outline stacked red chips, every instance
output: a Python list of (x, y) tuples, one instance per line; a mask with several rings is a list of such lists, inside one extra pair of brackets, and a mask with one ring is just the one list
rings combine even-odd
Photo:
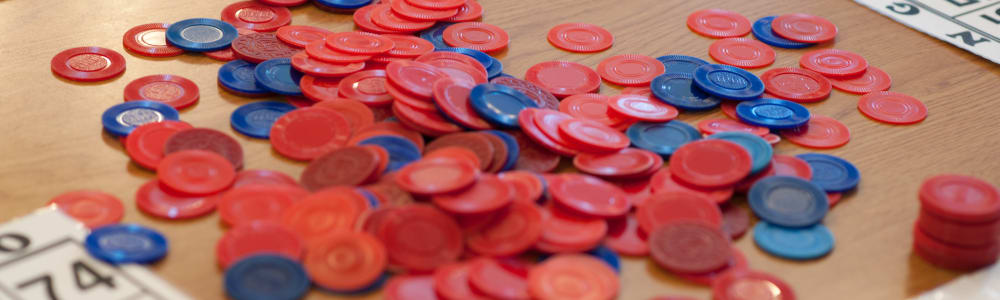
[(463, 131), (463, 127), (482, 130), (493, 128), (472, 109), (468, 96), (475, 85), (487, 82), (488, 78), (485, 68), (472, 58), (462, 54), (450, 52), (431, 52), (418, 56), (414, 61), (402, 60), (392, 61), (386, 67), (385, 73), (387, 80), (385, 88), (393, 98), (391, 109), (393, 113), (404, 125), (428, 136), (439, 136)]
[(354, 22), (358, 28), (364, 31), (375, 33), (393, 33), (406, 34), (430, 28), (438, 22), (468, 22), (477, 20), (483, 16), (483, 8), (476, 0), (460, 0), (438, 1), (416, 0), (403, 0), (399, 1), (387, 1), (377, 4), (364, 6), (356, 10), (353, 15)]
[(629, 147), (630, 140), (621, 132), (598, 121), (584, 118), (578, 118), (566, 113), (554, 110), (529, 108), (519, 112), (518, 121), (523, 132), (536, 143), (553, 152), (565, 156), (573, 156), (583, 153), (590, 153), (599, 154), (616, 152)]
[(951, 269), (966, 270), (976, 269), (993, 264), (1000, 255), (1000, 202), (1000, 191), (994, 185), (970, 176), (945, 174), (936, 176), (926, 180), (921, 187), (919, 195), (921, 203), (921, 211), (914, 230), (914, 252), (929, 262), (938, 266)]

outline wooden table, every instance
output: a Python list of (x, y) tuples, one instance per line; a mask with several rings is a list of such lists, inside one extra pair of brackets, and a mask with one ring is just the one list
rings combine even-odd
[[(856, 111), (857, 96), (836, 91), (829, 100), (807, 106), (815, 113), (835, 117), (849, 126), (854, 137), (846, 147), (823, 152), (843, 157), (855, 163), (865, 177), (857, 192), (849, 195), (824, 220), (838, 239), (834, 253), (817, 261), (795, 262), (777, 259), (756, 249), (749, 235), (736, 242), (754, 268), (776, 274), (790, 282), (802, 299), (899, 299), (921, 293), (961, 274), (934, 268), (911, 254), (911, 229), (918, 210), (917, 189), (922, 179), (934, 174), (950, 172), (974, 175), (1000, 185), (1000, 163), (996, 154), (1000, 147), (1000, 107), (995, 103), (1000, 92), (1000, 69), (994, 64), (894, 22), (851, 1), (728, 1), (596, 0), (508, 1), (482, 0), (487, 12), (485, 21), (508, 30), (512, 40), (508, 51), (500, 55), (506, 73), (521, 77), (532, 64), (553, 60), (575, 61), (593, 67), (608, 56), (629, 53), (649, 55), (683, 54), (706, 58), (710, 40), (690, 32), (685, 25), (687, 14), (702, 8), (727, 8), (753, 19), (782, 13), (801, 12), (825, 16), (841, 28), (836, 43), (822, 46), (856, 51), (894, 78), (893, 90), (921, 98), (931, 111), (928, 120), (914, 126), (891, 126), (871, 121)], [(215, 262), (214, 247), (223, 232), (217, 215), (186, 221), (164, 221), (141, 214), (133, 203), (135, 190), (155, 175), (131, 163), (117, 140), (103, 133), (99, 116), (107, 108), (122, 101), (123, 87), (132, 80), (150, 74), (177, 74), (194, 80), (202, 90), (199, 104), (182, 112), (182, 119), (194, 125), (228, 131), (244, 145), (248, 168), (276, 169), (297, 176), (305, 165), (278, 156), (266, 141), (250, 139), (229, 129), (229, 114), (239, 105), (251, 102), (218, 89), (215, 76), (221, 63), (196, 53), (161, 60), (131, 55), (122, 48), (122, 34), (135, 25), (200, 17), (216, 17), (230, 1), (152, 0), (54, 1), (0, 1), (0, 58), (3, 62), (0, 87), (0, 222), (32, 212), (61, 192), (77, 189), (98, 189), (114, 194), (126, 202), (126, 221), (149, 225), (167, 234), (173, 246), (167, 259), (151, 268), (197, 299), (223, 299), (221, 273)], [(128, 70), (123, 76), (104, 82), (85, 84), (62, 80), (49, 71), (49, 60), (62, 49), (80, 46), (100, 46), (117, 50), (127, 57)], [(688, 283), (659, 269), (647, 259), (625, 259), (620, 299), (641, 299), (670, 294), (710, 298), (709, 289)], [(563, 22), (588, 22), (608, 28), (616, 38), (614, 47), (600, 54), (573, 54), (556, 49), (545, 41), (548, 29)], [(338, 32), (353, 29), (350, 15), (332, 14), (307, 5), (293, 9), (293, 24), (321, 26)], [(780, 50), (774, 67), (795, 66), (803, 50)], [(782, 141), (775, 152), (791, 155), (811, 151)], [(680, 116), (686, 122), (723, 117), (719, 111)], [(328, 294), (313, 291), (309, 299), (339, 299)], [(604, 85), (601, 94), (618, 94), (621, 87)]]

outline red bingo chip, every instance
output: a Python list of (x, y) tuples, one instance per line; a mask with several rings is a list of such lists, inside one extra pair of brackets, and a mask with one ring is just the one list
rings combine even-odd
[(405, 31), (401, 31), (393, 30), (379, 26), (372, 21), (372, 11), (377, 6), (381, 6), (381, 4), (375, 4), (373, 5), (367, 5), (357, 9), (354, 13), (352, 17), (355, 24), (362, 31), (380, 34), (395, 33), (405, 33)]
[(736, 120), (728, 119), (709, 119), (698, 122), (697, 126), (698, 128), (704, 135), (710, 135), (722, 132), (741, 132), (753, 134), (759, 136), (763, 136), (770, 133), (770, 129), (765, 127), (750, 125)]
[(665, 192), (658, 192), (653, 195), (641, 206), (636, 211), (636, 216), (642, 229), (646, 232), (653, 232), (664, 225), (680, 221), (699, 221), (717, 228), (722, 228), (723, 216), (717, 204), (710, 199), (700, 194), (677, 191), (667, 191)]
[(458, 8), (446, 9), (429, 9), (415, 6), (405, 1), (391, 1), (391, 10), (397, 14), (407, 18), (416, 20), (433, 21), (445, 19), (455, 16), (459, 10)]
[(566, 113), (575, 118), (596, 121), (600, 123), (620, 129), (621, 125), (631, 123), (626, 119), (616, 115), (610, 115), (608, 112), (611, 97), (597, 94), (580, 94), (567, 97), (559, 103), (559, 111)]
[(561, 121), (558, 125), (558, 130), (566, 140), (574, 145), (578, 148), (586, 148), (586, 150), (593, 152), (615, 152), (627, 148), (630, 143), (629, 139), (624, 133), (595, 121), (576, 119)]
[(679, 110), (672, 106), (658, 100), (654, 100), (647, 96), (627, 94), (620, 94), (609, 99), (608, 106), (611, 112), (619, 114), (621, 118), (626, 118), (651, 122), (665, 122), (675, 119), (679, 114)]
[(333, 110), (339, 112), (347, 120), (351, 127), (353, 133), (363, 128), (373, 125), (375, 121), (375, 116), (373, 112), (369, 107), (357, 100), (346, 98), (338, 98), (330, 100), (318, 102), (314, 106)]
[(678, 192), (683, 193), (696, 194), (700, 195), (713, 202), (721, 204), (726, 202), (734, 195), (734, 189), (730, 187), (722, 188), (716, 188), (712, 189), (697, 187), (678, 181), (670, 172), (669, 168), (661, 168), (652, 177), (650, 181), (651, 188), (651, 192), (656, 193)]
[(796, 42), (807, 43), (822, 43), (832, 41), (835, 39), (839, 29), (831, 22), (824, 18), (812, 15), (798, 13), (778, 16), (771, 23), (771, 28), (776, 35)]
[(595, 52), (599, 52), (610, 48), (614, 42), (614, 37), (609, 31), (599, 26), (585, 23), (566, 23), (555, 26), (548, 32), (547, 37), (548, 41), (554, 46), (567, 51), (584, 53)]
[(121, 200), (114, 196), (100, 191), (86, 190), (77, 190), (61, 194), (53, 198), (49, 201), (49, 205), (53, 205), (65, 214), (70, 216), (84, 225), (91, 229), (120, 222), (124, 214), (124, 208)]
[(351, 134), (351, 125), (344, 116), (336, 111), (324, 108), (315, 108), (311, 107), (294, 110), (285, 114), (276, 121), (270, 130), (270, 141), (275, 150), (285, 156), (292, 159), (308, 161), (345, 145)]
[(390, 4), (378, 4), (373, 6), (371, 13), (371, 21), (378, 26), (392, 31), (403, 32), (411, 32), (423, 30), (429, 28), (436, 23), (433, 21), (421, 21), (407, 18), (392, 11)]
[(464, 247), (462, 232), (459, 226), (453, 218), (432, 206), (419, 204), (413, 204), (400, 207), (394, 215), (395, 219), (385, 223), (382, 228), (379, 237), (386, 246), (391, 262), (411, 271), (431, 271), (440, 266), (457, 261), (461, 255)]
[(830, 208), (831, 208), (837, 204), (838, 204), (841, 199), (842, 199), (843, 195), (842, 193), (827, 193), (828, 203)]
[(617, 186), (595, 177), (577, 174), (566, 174), (548, 182), (550, 195), (557, 202), (573, 210), (587, 215), (603, 217), (617, 217), (625, 214), (631, 209), (631, 205), (627, 200), (625, 193)]
[(382, 293), (385, 300), (436, 300), (440, 298), (435, 291), (434, 280), (431, 275), (414, 275), (409, 274), (396, 276), (388, 280)]
[(191, 106), (199, 100), (199, 90), (197, 85), (192, 81), (186, 78), (175, 75), (159, 74), (161, 75), (152, 75), (139, 78), (126, 85), (124, 92), (124, 97), (125, 101), (149, 100), (163, 103), (171, 106), (177, 109), (182, 109)]
[(487, 78), (487, 71), (482, 64), (471, 57), (463, 54), (447, 51), (437, 51), (425, 54), (414, 59), (418, 62), (429, 64), (438, 68), (456, 79), (465, 79), (477, 83), (484, 83)]
[(288, 25), (291, 21), (291, 13), (289, 8), (266, 5), (256, 1), (244, 1), (231, 4), (223, 9), (220, 19), (238, 28), (245, 28), (261, 32), (269, 32), (274, 31), (283, 26)]
[(176, 133), (193, 128), (186, 122), (165, 120), (164, 121), (145, 124), (136, 128), (129, 136), (125, 143), (125, 149), (134, 162), (143, 167), (151, 170), (155, 170), (164, 156), (164, 148), (167, 141)]
[(454, 192), (476, 185), (479, 176), (479, 171), (476, 167), (461, 160), (455, 159), (441, 158), (437, 159), (424, 159), (407, 165), (400, 169), (394, 177), (396, 184), (409, 192), (422, 195), (437, 195)]
[(737, 13), (731, 11), (719, 9), (709, 9), (697, 11), (688, 16), (687, 23), (688, 28), (696, 33), (707, 37), (716, 38), (726, 38), (747, 36), (752, 29), (750, 21), (745, 17)]
[(836, 78), (853, 77), (859, 76), (865, 73), (869, 65), (867, 61), (860, 55), (850, 51), (833, 49), (822, 49), (805, 53), (800, 59), (800, 67), (816, 72), (825, 76)]
[(524, 262), (518, 261), (514, 258), (478, 258), (472, 262), (469, 274), (469, 283), (474, 289), (486, 295), (495, 299), (515, 299), (522, 300), (531, 299), (528, 288), (527, 275), (532, 266)]
[(438, 112), (422, 111), (406, 104), (401, 101), (397, 101), (392, 105), (392, 110), (394, 114), (399, 120), (403, 124), (423, 134), (434, 137), (460, 132), (464, 129), (448, 120)]
[(861, 113), (877, 121), (891, 124), (904, 125), (918, 123), (924, 120), (927, 116), (928, 112), (926, 106), (919, 100), (913, 97), (897, 92), (882, 91), (870, 93), (861, 97), (858, 103), (858, 108)]
[(441, 298), (446, 299), (479, 300), (489, 300), (491, 299), (474, 290), (469, 283), (469, 273), (472, 266), (472, 262), (462, 262), (443, 266), (435, 270), (434, 275), (434, 289)]
[(216, 257), (221, 268), (226, 269), (232, 264), (244, 258), (257, 254), (265, 253), (281, 255), (293, 260), (298, 261), (301, 257), (305, 248), (301, 239), (293, 232), (276, 223), (268, 222), (254, 222), (232, 228), (216, 243)]
[(449, 146), (445, 147), (437, 148), (425, 154), (423, 158), (426, 159), (439, 158), (457, 160), (462, 160), (477, 169), (479, 168), (481, 163), (477, 154), (468, 148), (457, 146)]
[(299, 48), (303, 48), (311, 42), (319, 40), (325, 40), (327, 35), (333, 33), (328, 30), (312, 26), (292, 25), (284, 26), (277, 29), (276, 34), (277, 38), (281, 41)]
[(718, 300), (739, 300), (746, 299), (747, 295), (753, 295), (761, 299), (781, 299), (796, 300), (795, 293), (789, 285), (780, 279), (772, 275), (756, 271), (741, 269), (736, 269), (724, 273), (717, 277), (712, 282), (712, 291), (713, 297)]
[(343, 78), (340, 82), (337, 91), (339, 95), (343, 97), (357, 100), (370, 106), (383, 106), (391, 104), (393, 99), (386, 89), (387, 82), (385, 70), (366, 70), (351, 74)]
[(487, 52), (494, 52), (506, 48), (509, 42), (509, 37), (506, 31), (497, 26), (480, 22), (462, 22), (447, 27), (443, 33), (443, 39), (449, 46), (467, 48)]
[(620, 285), (618, 276), (615, 270), (605, 262), (593, 256), (582, 254), (561, 254), (548, 258), (530, 270), (528, 277), (529, 289), (532, 296), (538, 299), (614, 299), (618, 294)]
[(646, 233), (640, 229), (639, 223), (634, 215), (630, 214), (626, 216), (607, 220), (608, 224), (608, 230), (606, 238), (604, 240), (604, 245), (618, 253), (624, 255), (641, 257), (649, 254), (649, 249), (647, 240), (648, 238)]
[(626, 148), (614, 153), (596, 154), (583, 153), (574, 157), (573, 162), (574, 166), (582, 172), (597, 176), (608, 177), (627, 177), (645, 173), (652, 169), (662, 167), (663, 159), (659, 155), (646, 150), (634, 148)]
[(317, 102), (331, 100), (339, 99), (338, 88), (342, 78), (336, 77), (319, 77), (308, 75), (304, 75), (300, 81), (300, 87), (304, 95), (310, 100)]
[(677, 221), (662, 225), (651, 232), (649, 236), (649, 245), (652, 258), (658, 265), (670, 271), (683, 274), (700, 274), (710, 272), (721, 268), (727, 265), (731, 258), (732, 252), (729, 238), (716, 226), (696, 221)]
[(174, 134), (167, 139), (162, 152), (167, 155), (182, 150), (206, 150), (214, 152), (224, 157), (238, 169), (243, 168), (243, 151), (240, 143), (227, 134), (217, 130), (206, 128), (193, 128), (180, 131)]
[(342, 64), (326, 62), (312, 58), (304, 52), (299, 52), (291, 57), (291, 65), (297, 70), (309, 75), (319, 77), (332, 77), (343, 76), (357, 72), (365, 68), (365, 62), (349, 63)]
[(494, 150), (494, 155), (491, 163), (489, 168), (483, 171), (491, 173), (496, 173), (505, 167), (508, 159), (509, 149), (507, 148), (508, 144), (500, 137), (496, 135), (487, 133), (482, 133), (479, 135), (486, 137), (493, 145)]
[(516, 202), (509, 205), (506, 209), (499, 211), (497, 216), (480, 228), (467, 232), (466, 247), (478, 254), (499, 257), (517, 255), (530, 249), (540, 239), (542, 232), (542, 215), (535, 203), (526, 203)]
[[(434, 51), (434, 45), (428, 41), (414, 36), (391, 34), (387, 35), (382, 36), (390, 40), (394, 43), (394, 47), (386, 53), (393, 57), (414, 58)], [(402, 3), (406, 1), (398, 1)]]
[(582, 252), (596, 247), (606, 235), (609, 226), (604, 219), (581, 215), (555, 205), (549, 204), (541, 210), (543, 218), (542, 226), (543, 230), (542, 235), (536, 246), (539, 250), (549, 253), (576, 252)]
[(748, 152), (740, 145), (722, 140), (711, 139), (692, 142), (679, 147), (670, 158), (670, 172), (678, 179), (683, 182), (694, 186), (708, 188), (718, 188), (732, 186), (750, 174), (752, 160)]
[(65, 50), (54, 56), (51, 61), (51, 68), (52, 72), (66, 79), (77, 81), (86, 82), (101, 81), (115, 77), (119, 75), (125, 71), (125, 59), (121, 54), (109, 49), (97, 47), (79, 47)]
[(977, 223), (993, 222), (1000, 218), (1000, 191), (993, 185), (980, 179), (969, 176), (949, 174), (934, 176), (924, 181), (920, 187), (919, 196), (923, 210), (954, 222)]
[(758, 41), (746, 38), (729, 38), (715, 41), (709, 48), (709, 55), (717, 61), (723, 64), (744, 68), (760, 68), (771, 65), (775, 62), (776, 54), (774, 50), (768, 45)]
[(514, 171), (508, 171), (498, 174), (498, 177), (503, 181), (513, 184), (515, 190), (523, 189), (523, 192), (515, 192), (515, 194), (522, 194), (527, 195), (526, 199), (520, 199), (533, 204), (537, 200), (541, 198), (544, 192), (544, 184), (539, 176), (533, 172), (516, 170)]
[(350, 32), (339, 32), (328, 35), (326, 39), (326, 45), (333, 49), (354, 54), (373, 55), (387, 52), (395, 47), (394, 41), (376, 34), (352, 31)]
[(697, 274), (676, 274), (680, 277), (691, 282), (703, 285), (710, 286), (715, 279), (726, 272), (736, 270), (746, 270), (749, 268), (749, 264), (743, 253), (737, 247), (732, 247), (732, 254), (728, 263), (722, 268), (707, 273)]
[(382, 162), (379, 153), (368, 148), (353, 146), (333, 150), (312, 160), (303, 172), (301, 178), (302, 186), (312, 191), (317, 191), (327, 187), (338, 186), (356, 186), (365, 183), (378, 169)]
[(570, 144), (569, 140), (565, 137), (563, 132), (558, 127), (559, 123), (574, 119), (570, 116), (563, 113), (549, 110), (535, 109), (525, 109), (528, 113), (521, 112), (519, 115), (519, 121), (523, 131), (540, 143), (544, 146), (558, 153), (563, 153), (576, 155), (579, 149)]
[(818, 73), (804, 69), (794, 68), (775, 68), (763, 73), (760, 77), (765, 84), (767, 92), (781, 98), (797, 102), (804, 103), (821, 101), (829, 97), (832, 90), (832, 86), (830, 80)]
[(389, 81), (399, 88), (408, 93), (422, 98), (429, 99), (433, 96), (433, 85), (437, 80), (450, 77), (445, 73), (431, 65), (414, 61), (395, 61), (387, 65), (385, 73)]
[(862, 95), (874, 92), (882, 91), (886, 91), (892, 86), (892, 79), (886, 72), (873, 66), (869, 66), (866, 72), (861, 76), (854, 78), (828, 78), (834, 88), (850, 93)]
[(299, 187), (298, 182), (290, 176), (282, 172), (270, 170), (245, 170), (237, 173), (236, 179), (233, 185), (233, 189), (247, 185), (289, 185), (295, 187)]
[(166, 30), (170, 24), (166, 23), (151, 23), (137, 26), (132, 28), (125, 33), (123, 37), (123, 44), (125, 48), (139, 55), (154, 57), (167, 57), (180, 55), (184, 53), (184, 50), (168, 44), (166, 40)]
[(454, 23), (475, 21), (481, 19), (484, 11), (483, 7), (475, 0), (467, 0), (463, 6), (459, 8), (457, 14), (451, 17), (441, 20), (445, 22), (452, 22)]
[(452, 134), (438, 138), (427, 145), (427, 152), (432, 152), (438, 149), (455, 146), (465, 148), (470, 150), (477, 155), (477, 159), (480, 163), (479, 168), (484, 171), (489, 168), (496, 150), (490, 140), (483, 135), (478, 133), (461, 133), (457, 134)]
[(492, 126), (484, 120), (473, 110), (469, 101), (470, 90), (475, 86), (468, 83), (445, 78), (437, 81), (434, 85), (434, 100), (440, 110), (451, 119), (461, 124), (466, 127), (478, 130), (483, 130), (490, 129)]
[(665, 72), (665, 67), (663, 63), (649, 56), (632, 54), (624, 54), (610, 57), (604, 60), (598, 65), (597, 70), (601, 77), (605, 80), (612, 83), (625, 86), (640, 86), (649, 85), (653, 78)]
[(274, 33), (251, 33), (253, 34), (241, 35), (234, 40), (231, 46), (237, 58), (253, 63), (260, 63), (267, 60), (278, 58), (288, 58), (301, 51), (301, 50), (280, 41)]
[(512, 194), (512, 190), (509, 185), (502, 181), (492, 174), (483, 174), (472, 185), (467, 188), (446, 194), (440, 194), (435, 196), (431, 199), (434, 204), (441, 209), (450, 213), (468, 215), (492, 212), (502, 208), (510, 204), (513, 199)]
[(222, 221), (229, 226), (235, 226), (257, 222), (278, 222), (283, 211), (291, 206), (295, 202), (308, 196), (309, 192), (297, 185), (257, 183), (236, 187), (224, 193), (219, 200), (219, 210)]
[(373, 57), (370, 55), (353, 54), (335, 50), (326, 46), (326, 41), (321, 40), (317, 40), (306, 45), (305, 52), (311, 57), (323, 61), (334, 63), (348, 63), (365, 62)]
[(334, 187), (311, 194), (295, 202), (281, 213), (280, 223), (296, 233), (310, 245), (326, 239), (332, 232), (350, 230), (355, 227), (362, 214), (370, 208), (367, 199), (354, 191), (354, 187)]
[(740, 238), (745, 234), (750, 225), (751, 218), (748, 209), (745, 207), (734, 204), (727, 204), (719, 206), (722, 212), (723, 221), (722, 226), (723, 231), (727, 233), (733, 240)]
[(578, 63), (563, 61), (550, 61), (537, 64), (528, 69), (524, 79), (547, 90), (556, 96), (562, 98), (578, 94), (590, 93), (598, 90), (601, 83), (600, 77), (596, 71), (584, 65)]
[(235, 179), (235, 169), (231, 163), (220, 155), (213, 152), (201, 150), (183, 150), (166, 155), (161, 161), (157, 169), (157, 178), (166, 186), (174, 190), (193, 195), (207, 195), (216, 193), (230, 187)]
[(453, 9), (461, 7), (465, 4), (467, 0), (408, 0), (406, 1), (415, 6), (425, 8), (425, 9), (442, 10)]
[(303, 263), (311, 281), (317, 285), (324, 288), (337, 291), (351, 291), (361, 289), (374, 283), (382, 276), (388, 264), (387, 250), (383, 244), (373, 236), (367, 233), (343, 230), (328, 233), (325, 237), (308, 246)]
[(149, 215), (160, 218), (169, 219), (188, 219), (202, 216), (210, 213), (216, 209), (218, 197), (214, 196), (197, 196), (181, 195), (164, 187), (160, 181), (156, 179), (152, 179), (140, 187), (135, 194), (136, 205), (139, 210)]
[(840, 147), (846, 144), (850, 141), (851, 136), (849, 128), (845, 125), (837, 120), (829, 117), (813, 114), (807, 124), (796, 128), (782, 131), (781, 135), (790, 142), (805, 147), (821, 149), (827, 149)]

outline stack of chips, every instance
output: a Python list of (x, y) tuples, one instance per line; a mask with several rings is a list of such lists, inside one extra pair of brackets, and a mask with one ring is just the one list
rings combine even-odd
[(932, 264), (945, 268), (961, 270), (976, 269), (993, 264), (1000, 255), (1000, 202), (1000, 190), (991, 184), (976, 178), (967, 176), (946, 174), (936, 176), (925, 181), (920, 190), (921, 211), (914, 230), (914, 252)]

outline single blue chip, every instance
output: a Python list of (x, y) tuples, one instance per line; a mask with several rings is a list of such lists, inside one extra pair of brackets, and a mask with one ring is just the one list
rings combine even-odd
[(328, 8), (337, 9), (352, 10), (357, 9), (370, 4), (374, 1), (370, 0), (314, 0), (314, 3), (324, 6)]
[(300, 263), (280, 255), (262, 254), (252, 256), (239, 260), (225, 271), (224, 279), (225, 289), (229, 297), (235, 300), (294, 300), (301, 299), (308, 291), (310, 287), (310, 281), (304, 268)]
[(755, 214), (761, 219), (774, 224), (789, 227), (805, 227), (819, 223), (827, 213), (829, 204), (826, 193), (817, 185), (797, 177), (783, 176), (771, 176), (760, 180), (753, 185), (747, 194), (748, 203)]
[(771, 99), (763, 99), (741, 102), (736, 107), (737, 116), (743, 121), (750, 124), (765, 127), (772, 129), (789, 129), (796, 128), (805, 124), (809, 121), (811, 115), (808, 109), (797, 103), (785, 100)]
[(515, 167), (516, 163), (519, 158), (520, 154), (520, 147), (515, 138), (509, 134), (505, 132), (496, 130), (487, 130), (486, 133), (492, 134), (501, 138), (504, 142), (508, 151), (507, 152), (508, 154), (507, 159), (501, 171), (506, 171), (511, 170)]
[(301, 96), (302, 92), (299, 85), (302, 75), (303, 74), (293, 69), (290, 58), (277, 58), (265, 61), (257, 65), (254, 73), (257, 84), (272, 92), (289, 96)]
[(396, 136), (375, 136), (358, 142), (359, 145), (375, 145), (384, 148), (389, 154), (389, 162), (387, 167), (385, 173), (393, 172), (421, 158), (421, 154), (419, 149), (411, 140)]
[(164, 236), (155, 230), (134, 224), (115, 224), (101, 227), (93, 230), (85, 239), (84, 246), (92, 256), (112, 264), (136, 263), (145, 264), (156, 262), (165, 257), (168, 251), (168, 242)]
[(698, 67), (695, 71), (693, 79), (697, 87), (712, 95), (723, 99), (736, 100), (751, 100), (759, 97), (765, 92), (765, 86), (762, 80), (755, 75), (745, 70), (735, 67), (724, 65), (709, 64)]
[(816, 45), (816, 44), (796, 42), (791, 40), (786, 39), (775, 34), (772, 28), (772, 23), (776, 16), (769, 16), (757, 20), (752, 26), (752, 33), (758, 40), (766, 44), (776, 47), (790, 49), (797, 49), (804, 48)]
[(471, 90), (469, 98), (470, 103), (474, 111), (485, 120), (496, 125), (509, 128), (518, 128), (518, 114), (523, 110), (527, 108), (536, 108), (538, 107), (534, 100), (521, 92), (508, 86), (496, 84), (485, 83), (477, 85)]
[(419, 37), (430, 42), (437, 48), (449, 48), (452, 47), (444, 41), (443, 34), (446, 28), (454, 24), (455, 23), (439, 22), (431, 27), (420, 32)]
[(679, 147), (690, 142), (701, 139), (702, 135), (697, 129), (690, 125), (677, 120), (664, 123), (638, 122), (627, 129), (626, 134), (629, 138), (633, 146), (643, 149), (651, 151), (665, 157), (669, 157)]
[(656, 98), (666, 103), (681, 109), (692, 111), (696, 111), (712, 109), (717, 107), (721, 104), (721, 100), (706, 93), (693, 84), (693, 75), (676, 73), (672, 74), (667, 73), (657, 76), (652, 81), (650, 85), (651, 91)]
[(860, 172), (853, 164), (841, 158), (831, 155), (814, 153), (796, 155), (796, 157), (806, 161), (811, 167), (813, 171), (812, 182), (816, 184), (826, 191), (832, 193), (848, 191), (855, 188), (860, 183)]
[(766, 252), (779, 257), (794, 260), (807, 260), (823, 257), (832, 251), (835, 243), (834, 237), (830, 230), (823, 224), (816, 224), (808, 227), (794, 228), (780, 226), (761, 221), (753, 228), (753, 237), (756, 245)]
[(709, 139), (719, 139), (729, 141), (737, 144), (746, 149), (752, 158), (752, 166), (751, 173), (756, 173), (765, 169), (770, 165), (773, 155), (773, 148), (766, 140), (756, 135), (744, 132), (720, 132), (706, 137)]
[(271, 128), (275, 121), (286, 113), (297, 108), (287, 102), (269, 101), (249, 103), (241, 106), (234, 111), (231, 116), (231, 126), (237, 131), (245, 135), (255, 138), (264, 139), (268, 139)]
[(501, 76), (503, 69), (503, 64), (497, 59), (491, 56), (491, 62), (490, 67), (487, 68), (488, 78), (489, 79), (493, 79), (497, 77)]
[(263, 96), (271, 93), (270, 91), (258, 85), (254, 76), (255, 72), (256, 64), (241, 60), (235, 60), (225, 64), (219, 69), (218, 78), (218, 82), (225, 88), (233, 92), (248, 96)]
[(175, 121), (179, 120), (179, 112), (174, 108), (169, 105), (160, 102), (145, 100), (131, 101), (115, 105), (107, 109), (102, 115), (102, 121), (104, 129), (117, 136), (128, 136), (135, 128), (145, 124), (170, 120)]
[(612, 250), (602, 245), (587, 252), (587, 254), (594, 256), (600, 259), (605, 262), (616, 271), (620, 273), (621, 268), (620, 265), (620, 256)]
[(204, 18), (196, 18), (176, 22), (168, 27), (165, 34), (167, 40), (170, 44), (186, 51), (199, 52), (207, 52), (221, 50), (228, 48), (231, 44), (239, 35), (237, 29), (232, 25), (221, 20)]
[(366, 189), (362, 188), (356, 188), (355, 190), (360, 194), (365, 197), (371, 209), (375, 209), (379, 207), (381, 205), (380, 204), (377, 197), (372, 193)]
[(667, 55), (665, 56), (661, 56), (657, 58), (665, 67), (665, 74), (685, 74), (693, 76), (695, 69), (703, 65), (707, 65), (711, 63), (699, 58), (681, 55)]
[(489, 69), (495, 59), (489, 55), (483, 52), (477, 50), (466, 48), (462, 48), (439, 48), (434, 51), (442, 51), (458, 53), (468, 56), (473, 58), (481, 64), (484, 68)]

